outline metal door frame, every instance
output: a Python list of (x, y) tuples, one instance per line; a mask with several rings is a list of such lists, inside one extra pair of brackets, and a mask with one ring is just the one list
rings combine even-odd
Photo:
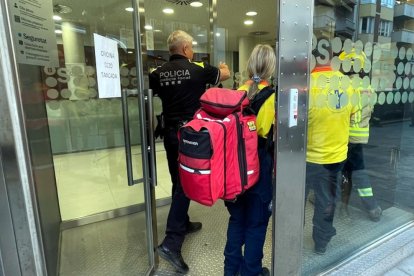
[(152, 90), (144, 90), (144, 73), (142, 57), (141, 34), (144, 30), (144, 18), (140, 18), (139, 8), (144, 8), (144, 0), (132, 0), (134, 12), (133, 27), (135, 37), (134, 42), (136, 51), (135, 54), (137, 73), (138, 95), (141, 135), (141, 146), (143, 170), (145, 201), (146, 227), (147, 235), (147, 250), (149, 258), (149, 268), (146, 275), (152, 275), (158, 265), (158, 255), (155, 254), (155, 248), (158, 242), (157, 231), (156, 205), (155, 192), (155, 186), (157, 185), (155, 155), (155, 142), (153, 127)]
[(0, 213), (0, 219), (5, 222), (2, 228), (11, 240), (0, 242), (0, 253), (8, 249), (7, 254), (10, 259), (5, 262), (2, 254), (2, 269), (6, 271), (10, 270), (17, 275), (46, 275), (47, 271), (40, 226), (40, 220), (37, 208), (37, 202), (34, 189), (34, 183), (27, 139), (24, 121), (16, 59), (11, 32), (10, 19), (7, 0), (0, 0), (0, 12), (3, 16), (0, 21), (0, 77), (2, 84), (0, 93), (2, 98), (0, 112), (3, 125), (0, 129), (0, 142), (1, 174), (0, 189), (4, 190), (0, 202), (6, 205), (5, 213)]
[(16, 239), (13, 226), (12, 217), (8, 195), (5, 179), (3, 171), (4, 171), (1, 148), (0, 146), (0, 222), (1, 220), (0, 229), (0, 233), (2, 233), (0, 236), (0, 275), (21, 275), (19, 264), (19, 258), (16, 243)]

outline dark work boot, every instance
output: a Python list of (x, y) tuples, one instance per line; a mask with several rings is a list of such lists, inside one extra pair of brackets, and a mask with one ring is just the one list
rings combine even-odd
[(162, 258), (171, 264), (176, 270), (176, 271), (184, 274), (188, 272), (189, 271), (189, 267), (188, 266), (184, 261), (182, 257), (181, 252), (174, 252), (169, 250), (168, 248), (161, 244), (157, 247), (157, 251), (160, 257)]
[(315, 243), (314, 252), (319, 255), (324, 255), (326, 253), (327, 245), (316, 245)]
[(270, 276), (270, 272), (268, 268), (264, 267), (263, 266), (262, 272), (258, 275), (261, 276)]
[(187, 225), (186, 233), (184, 234), (188, 234), (193, 233), (199, 231), (202, 227), (202, 223), (198, 222), (189, 222)]
[(371, 220), (375, 222), (378, 222), (379, 221), (382, 214), (382, 210), (380, 206), (377, 206), (377, 207), (373, 209), (368, 211), (368, 215)]

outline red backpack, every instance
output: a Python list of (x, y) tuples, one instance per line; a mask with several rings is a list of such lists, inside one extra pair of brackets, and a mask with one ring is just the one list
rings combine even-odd
[(256, 183), (259, 178), (259, 163), (257, 150), (258, 140), (256, 129), (256, 117), (254, 113), (249, 107), (249, 102), (246, 91), (239, 91), (222, 88), (210, 88), (200, 97), (201, 107), (195, 114), (192, 120), (180, 128), (178, 133), (179, 143), (179, 175), (184, 192), (188, 198), (204, 205), (211, 206), (219, 199), (234, 201), (237, 197)]

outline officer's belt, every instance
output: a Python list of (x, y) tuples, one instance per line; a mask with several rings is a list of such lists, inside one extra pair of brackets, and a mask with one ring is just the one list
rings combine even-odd
[(189, 119), (182, 120), (174, 119), (176, 120), (166, 119), (165, 117), (165, 126), (167, 127), (171, 127), (178, 128), (186, 124), (189, 120)]

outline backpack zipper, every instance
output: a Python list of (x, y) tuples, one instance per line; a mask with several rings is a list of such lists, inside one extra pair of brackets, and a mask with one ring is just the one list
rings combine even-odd
[(220, 121), (214, 121), (217, 123), (221, 125), (223, 129), (224, 133), (224, 159), (223, 163), (224, 179), (224, 195), (228, 194), (227, 193), (227, 188), (226, 190), (227, 184), (227, 162), (226, 153), (227, 147), (226, 149), (227, 139), (227, 130), (224, 124)]
[(243, 134), (243, 127), (240, 122), (239, 116), (235, 113), (233, 113), (234, 118), (235, 117), (237, 125), (237, 136), (242, 139), (238, 139), (238, 156), (240, 167), (240, 173), (242, 188), (242, 193), (244, 190), (244, 186), (248, 185), (247, 184), (247, 162), (246, 158), (245, 141)]

